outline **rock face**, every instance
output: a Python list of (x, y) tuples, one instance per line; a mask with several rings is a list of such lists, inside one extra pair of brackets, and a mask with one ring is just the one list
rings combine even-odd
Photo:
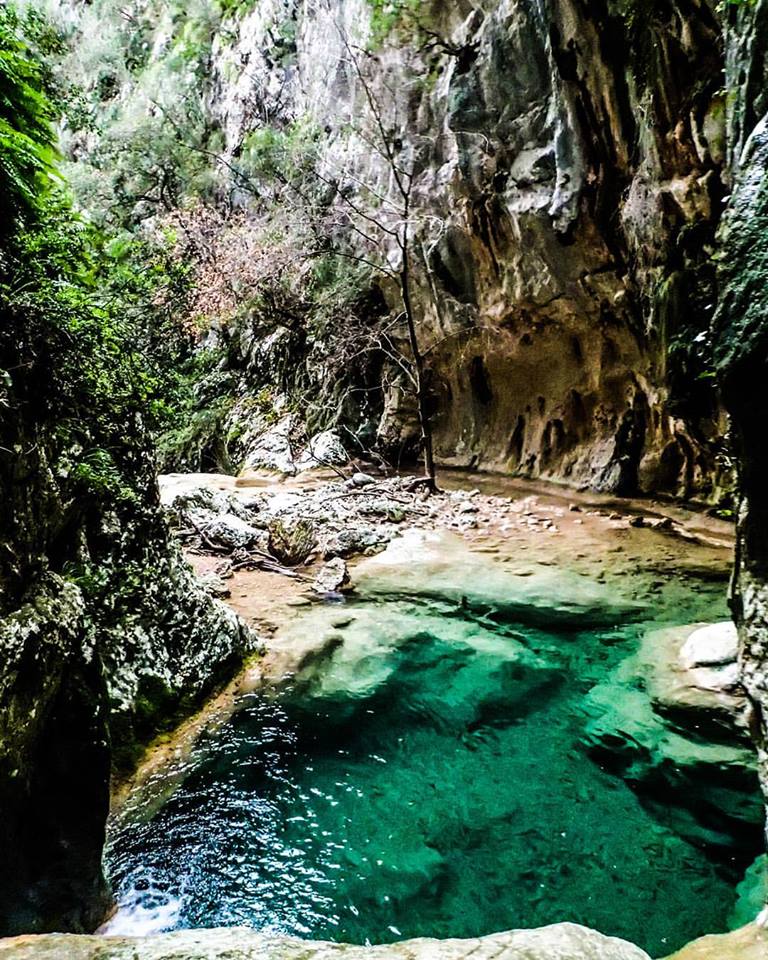
[(751, 723), (758, 745), (763, 790), (768, 794), (768, 546), (768, 502), (765, 495), (768, 481), (768, 448), (765, 443), (765, 427), (768, 404), (765, 382), (768, 330), (765, 320), (768, 307), (768, 194), (768, 105), (766, 98), (768, 27), (768, 3), (761, 1), (729, 9), (727, 82), (734, 101), (729, 115), (730, 185), (731, 195), (720, 235), (721, 252), (720, 297), (714, 328), (716, 359), (725, 401), (730, 412), (739, 467), (741, 498), (738, 514), (738, 542), (731, 604), (739, 630), (741, 677), (753, 704)]
[(637, 654), (624, 660), (614, 673), (589, 693), (586, 710), (591, 717), (585, 739), (590, 751), (603, 765), (621, 775), (664, 821), (670, 822), (676, 831), (693, 841), (729, 849), (740, 848), (748, 854), (760, 848), (764, 815), (756, 772), (756, 758), (749, 739), (749, 704), (739, 681), (732, 624), (708, 625), (666, 628), (646, 635)]
[[(168, 69), (175, 41), (206, 79), (198, 93), (208, 148), (220, 144), (209, 177), (244, 217), (235, 243), (247, 261), (249, 234), (262, 236), (277, 189), (248, 159), (267, 143), (287, 152), (295, 169), (309, 160), (290, 153), (301, 131), (318, 131), (318, 169), (358, 205), (366, 203), (359, 183), (372, 183), (385, 198), (393, 185), (374, 145), (353, 132), (367, 98), (349, 57), (358, 47), (386, 126), (404, 131), (402, 148), (415, 163), (414, 200), (418, 220), (440, 225), (413, 253), (414, 303), (429, 369), (437, 456), (443, 462), (562, 480), (622, 493), (640, 489), (717, 501), (728, 473), (719, 458), (724, 424), (709, 374), (706, 332), (715, 299), (712, 254), (725, 193), (726, 160), (721, 6), (716, 0), (664, 0), (649, 8), (638, 0), (460, 0), (456, 3), (354, 0), (259, 0), (196, 20), (189, 32), (208, 39), (199, 49), (174, 32), (172, 5), (158, 3), (155, 18), (138, 2), (135, 21), (145, 30), (152, 84)], [(351, 404), (350, 420), (373, 435), (391, 459), (415, 450), (414, 401), (389, 350), (376, 354), (374, 377), (357, 376), (367, 363), (364, 334), (350, 323), (350, 360), (333, 372), (316, 357), (328, 353), (325, 331), (309, 338), (297, 319), (307, 303), (277, 317), (246, 311), (239, 324), (215, 326), (212, 336), (230, 352), (231, 365), (251, 377), (250, 390), (308, 405), (321, 396), (319, 418), (332, 419)], [(239, 396), (236, 427), (246, 463), (291, 472), (295, 469), (288, 414), (278, 424), (262, 422)], [(130, 123), (149, 107), (143, 77), (127, 70), (99, 100)], [(98, 134), (82, 131), (71, 150), (85, 183), (101, 169)], [(401, 312), (395, 289), (381, 281), (363, 313), (363, 328), (379, 310)], [(65, 3), (67, 31), (92, 15), (80, 5)], [(281, 252), (285, 263), (310, 253), (301, 247)], [(330, 212), (333, 232), (346, 218), (342, 208)], [(296, 225), (277, 219), (280, 241)], [(397, 250), (384, 249), (381, 259), (394, 265)]]
[[(159, 500), (150, 441), (139, 414), (110, 427), (107, 413), (89, 429), (108, 434), (112, 460), (106, 486), (85, 482), (74, 466), (78, 451), (62, 441), (61, 427), (38, 398), (40, 371), (26, 360), (29, 349), (42, 364), (50, 346), (23, 317), (3, 315), (0, 339), (0, 367), (16, 372), (7, 379), (0, 422), (0, 484), (5, 504), (0, 520), (0, 856), (5, 867), (0, 878), (0, 934), (58, 929), (90, 932), (104, 918), (110, 899), (101, 864), (112, 767), (130, 767), (145, 740), (177, 715), (192, 708), (240, 663), (254, 640), (233, 612), (204, 593), (170, 541)], [(85, 366), (90, 360), (84, 351), (77, 359)]]
[[(418, 18), (403, 17), (384, 40), (378, 37), (373, 5), (361, 0), (334, 0), (330, 4), (261, 3), (232, 25), (234, 36), (214, 42), (214, 115), (226, 136), (226, 156), (235, 158), (245, 135), (267, 114), (278, 127), (303, 117), (327, 132), (323, 149), (331, 167), (341, 151), (360, 157), (354, 173), (368, 182), (386, 180), (370, 147), (347, 137), (344, 124), (362, 108), (362, 95), (340, 33), (374, 52), (373, 94), (385, 105), (387, 122), (410, 116), (408, 136), (418, 145), (416, 200), (423, 212), (442, 223), (438, 238), (415, 264), (420, 334), (429, 352), (439, 460), (567, 481), (619, 492), (650, 490), (715, 499), (722, 479), (716, 458), (722, 419), (707, 380), (703, 338), (714, 297), (710, 256), (724, 192), (724, 107), (719, 81), (723, 58), (716, 4), (707, 0), (669, 0), (648, 12), (639, 4), (506, 1), (498, 3), (421, 4)], [(416, 436), (412, 405), (397, 378), (390, 376), (377, 433), (384, 449), (403, 450)], [(294, 38), (290, 57), (279, 56), (271, 38), (284, 35), (288, 23)]]
[(21, 937), (0, 942), (0, 956), (5, 960), (112, 960), (254, 960), (462, 960), (471, 956), (474, 960), (650, 960), (645, 952), (625, 941), (608, 937), (574, 924), (564, 923), (534, 930), (511, 931), (473, 940), (414, 940), (387, 946), (367, 947), (266, 937), (250, 930), (238, 928), (188, 931), (140, 939), (73, 936)]

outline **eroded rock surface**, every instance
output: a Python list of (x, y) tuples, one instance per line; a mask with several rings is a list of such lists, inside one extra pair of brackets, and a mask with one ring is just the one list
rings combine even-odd
[(749, 706), (745, 691), (739, 684), (731, 624), (666, 628), (646, 635), (637, 654), (626, 659), (608, 679), (593, 689), (587, 699), (587, 713), (592, 716), (585, 737), (594, 756), (625, 778), (665, 821), (670, 822), (683, 836), (728, 848), (741, 846), (746, 852), (759, 849), (762, 833), (763, 813), (748, 722)]
[(650, 960), (645, 952), (625, 941), (605, 936), (574, 924), (565, 923), (535, 930), (512, 931), (474, 940), (414, 940), (388, 946), (366, 947), (266, 937), (250, 930), (237, 928), (201, 931), (188, 931), (146, 938), (108, 938), (67, 936), (25, 937), (0, 942), (0, 956), (5, 960), (361, 960), (466, 960), (568, 960)]

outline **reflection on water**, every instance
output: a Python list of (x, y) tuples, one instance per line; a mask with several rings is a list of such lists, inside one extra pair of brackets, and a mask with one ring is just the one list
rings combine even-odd
[(110, 839), (109, 864), (121, 905), (108, 933), (238, 924), (319, 939), (380, 943), (415, 936), (474, 936), (502, 929), (572, 920), (633, 940), (659, 956), (704, 932), (721, 930), (734, 900), (735, 865), (691, 845), (646, 811), (629, 788), (591, 762), (582, 745), (584, 695), (636, 646), (638, 636), (658, 621), (722, 618), (721, 585), (688, 583), (678, 605), (617, 614), (603, 625), (574, 613), (546, 630), (538, 617), (496, 622), (461, 603), (392, 598), (310, 609), (296, 627), (336, 637), (327, 656), (309, 667), (276, 703), (255, 694), (200, 750), (200, 763), (176, 794), (147, 823), (137, 817)]

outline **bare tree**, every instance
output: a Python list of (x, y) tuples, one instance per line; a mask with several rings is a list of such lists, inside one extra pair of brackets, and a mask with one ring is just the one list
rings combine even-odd
[(385, 109), (366, 68), (372, 61), (370, 54), (352, 44), (341, 26), (337, 24), (347, 64), (362, 94), (362, 108), (349, 128), (349, 134), (363, 142), (374, 157), (387, 182), (378, 183), (375, 173), (365, 177), (356, 172), (354, 161), (335, 169), (317, 170), (317, 176), (334, 190), (334, 206), (339, 216), (333, 232), (348, 236), (347, 246), (334, 245), (335, 253), (367, 264), (377, 273), (391, 280), (397, 289), (401, 307), (397, 320), (405, 326), (409, 351), (400, 350), (386, 331), (380, 345), (408, 381), (415, 396), (424, 464), (424, 482), (430, 491), (437, 491), (427, 350), (421, 344), (420, 323), (414, 297), (413, 263), (417, 244), (421, 246), (424, 260), (444, 230), (443, 220), (421, 209), (414, 189), (418, 166), (417, 143), (397, 114), (397, 96), (381, 77), (380, 82), (386, 94), (389, 110)]
[[(308, 224), (314, 240), (305, 255), (307, 259), (330, 255), (359, 263), (390, 282), (399, 299), (401, 309), (390, 322), (380, 325), (365, 343), (347, 345), (343, 353), (349, 358), (376, 349), (388, 358), (415, 398), (424, 466), (423, 482), (429, 491), (437, 491), (428, 356), (431, 347), (423, 345), (414, 284), (414, 261), (420, 255), (428, 271), (429, 255), (446, 228), (442, 219), (424, 210), (415, 190), (420, 155), (430, 143), (430, 138), (415, 136), (398, 112), (399, 98), (380, 71), (375, 83), (370, 69), (378, 62), (371, 53), (352, 43), (342, 25), (334, 24), (343, 49), (343, 63), (360, 95), (355, 118), (346, 125), (348, 140), (365, 146), (368, 155), (377, 159), (372, 171), (365, 175), (352, 157), (338, 147), (315, 157), (311, 169), (302, 169), (299, 176), (272, 164), (265, 174), (283, 186), (282, 204), (296, 205), (295, 215)], [(183, 145), (205, 155), (224, 167), (237, 187), (261, 201), (261, 179), (233, 160), (189, 142)], [(266, 269), (257, 285), (264, 289), (285, 266), (277, 265), (277, 271)], [(405, 338), (398, 338), (397, 330), (405, 330)], [(213, 272), (219, 272), (222, 264), (216, 263)]]

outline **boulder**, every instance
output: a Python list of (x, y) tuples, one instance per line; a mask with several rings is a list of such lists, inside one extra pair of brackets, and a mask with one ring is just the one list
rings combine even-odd
[(288, 566), (295, 566), (305, 562), (317, 545), (314, 525), (309, 521), (302, 519), (291, 521), (284, 520), (278, 517), (269, 522), (268, 547), (269, 551), (279, 562)]
[(205, 592), (216, 598), (225, 599), (231, 596), (231, 590), (224, 580), (216, 574), (211, 572), (198, 577), (199, 584)]
[(325, 563), (316, 576), (313, 587), (316, 592), (322, 595), (340, 592), (350, 588), (350, 577), (346, 562), (341, 557), (336, 557)]
[(731, 620), (703, 626), (693, 631), (683, 645), (680, 654), (681, 663), (686, 668), (722, 666), (736, 663), (738, 652), (738, 637), (735, 625)]
[(187, 512), (187, 516), (196, 530), (213, 543), (232, 550), (246, 548), (253, 546), (265, 535), (260, 530), (234, 514), (218, 514), (208, 510), (193, 508)]
[(294, 422), (293, 417), (287, 416), (253, 440), (248, 450), (244, 461), (243, 468), (253, 470), (265, 469), (293, 475), (297, 472), (291, 436), (294, 429)]
[(297, 469), (301, 471), (322, 466), (332, 466), (346, 464), (350, 458), (337, 432), (333, 430), (327, 430), (312, 437), (309, 441), (306, 448), (296, 464)]
[(349, 557), (359, 554), (363, 554), (370, 550), (388, 542), (394, 534), (386, 530), (365, 526), (358, 527), (348, 527), (330, 534), (324, 543), (323, 554), (325, 558), (340, 557)]
[(353, 487), (362, 488), (376, 483), (376, 479), (371, 475), (361, 472), (357, 472), (350, 478), (349, 485)]
[(231, 514), (243, 520), (250, 520), (263, 506), (263, 498), (250, 497), (247, 501), (232, 492), (217, 489), (213, 486), (200, 485), (174, 492), (162, 493), (163, 501), (173, 515), (182, 520), (191, 510), (200, 510), (218, 514)]

